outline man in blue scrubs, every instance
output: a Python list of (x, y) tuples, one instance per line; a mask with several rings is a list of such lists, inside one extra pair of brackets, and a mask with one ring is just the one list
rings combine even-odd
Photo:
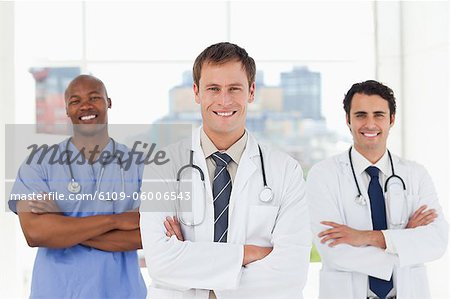
[[(80, 75), (71, 82), (65, 92), (66, 112), (73, 124), (73, 136), (55, 146), (56, 155), (70, 155), (70, 163), (52, 163), (50, 152), (42, 156), (38, 153), (20, 166), (9, 202), (10, 209), (18, 214), (25, 238), (31, 247), (39, 247), (34, 266), (30, 298), (146, 298), (146, 288), (140, 272), (136, 249), (142, 248), (139, 227), (139, 202), (134, 195), (139, 193), (142, 175), (142, 167), (134, 163), (123, 165), (128, 158), (129, 151), (126, 146), (115, 142), (108, 134), (108, 110), (111, 106), (111, 100), (102, 81), (90, 75)], [(112, 199), (113, 192), (120, 200), (106, 200), (106, 191)], [(13, 196), (20, 198), (29, 200), (12, 200)], [(58, 201), (54, 196), (59, 193)]]

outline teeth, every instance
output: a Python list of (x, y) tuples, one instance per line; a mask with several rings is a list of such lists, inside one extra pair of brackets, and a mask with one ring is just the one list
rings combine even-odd
[(220, 116), (227, 117), (225, 116), (230, 116), (234, 113), (232, 112), (218, 112), (216, 113)]
[(88, 116), (83, 116), (82, 115), (81, 120), (85, 121), (86, 120), (90, 120), (95, 118), (97, 116), (93, 115), (86, 115)]
[(363, 132), (364, 136), (369, 137), (375, 137), (379, 134), (377, 133), (364, 133)]

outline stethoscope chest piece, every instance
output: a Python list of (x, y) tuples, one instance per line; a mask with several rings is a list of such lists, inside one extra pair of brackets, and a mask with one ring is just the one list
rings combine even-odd
[(366, 199), (360, 194), (356, 196), (355, 201), (358, 204), (364, 206), (367, 204)]
[(259, 197), (262, 202), (270, 202), (273, 198), (273, 193), (270, 187), (266, 186), (265, 186), (263, 190), (261, 192), (259, 196)]
[(69, 183), (67, 188), (70, 193), (79, 193), (81, 190), (81, 185), (73, 179), (69, 182)]

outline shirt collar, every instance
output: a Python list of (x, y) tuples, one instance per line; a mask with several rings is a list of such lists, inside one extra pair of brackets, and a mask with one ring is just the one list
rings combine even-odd
[[(245, 149), (248, 137), (247, 131), (245, 131), (242, 137), (231, 146), (225, 151), (221, 151), (228, 154), (236, 164), (239, 164), (240, 159)], [(200, 134), (200, 144), (204, 153), (205, 157), (209, 157), (215, 152), (219, 151), (214, 144), (206, 134), (202, 127)]]
[(352, 148), (351, 155), (355, 172), (355, 173), (360, 175), (361, 174), (370, 166), (374, 166), (378, 168), (385, 176), (388, 176), (389, 169), (389, 157), (387, 152), (387, 148), (386, 150), (382, 157), (374, 164), (373, 164), (368, 160), (353, 147)]

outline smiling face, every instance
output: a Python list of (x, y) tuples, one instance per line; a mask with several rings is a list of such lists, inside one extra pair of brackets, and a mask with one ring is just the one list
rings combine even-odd
[(94, 77), (86, 75), (81, 75), (74, 79), (69, 85), (65, 93), (66, 113), (73, 123), (75, 132), (84, 135), (92, 135), (105, 130), (108, 120), (107, 109), (111, 107), (111, 101), (107, 96), (105, 87), (101, 81)]
[(347, 123), (353, 136), (354, 145), (355, 149), (373, 163), (375, 163), (384, 153), (386, 149), (386, 145), (389, 131), (395, 120), (395, 115), (390, 116), (390, 113), (388, 101), (377, 95), (368, 95), (361, 93), (355, 93), (351, 102), (350, 115), (347, 115)]
[(255, 83), (254, 82), (249, 86), (248, 78), (245, 70), (240, 61), (231, 61), (221, 64), (216, 64), (205, 62), (202, 67), (200, 80), (198, 87), (194, 82), (195, 101), (201, 105), (201, 110), (203, 122), (203, 129), (208, 136), (216, 145), (221, 140), (228, 140), (233, 143), (239, 139), (244, 134), (247, 109), (247, 105), (254, 100)]

